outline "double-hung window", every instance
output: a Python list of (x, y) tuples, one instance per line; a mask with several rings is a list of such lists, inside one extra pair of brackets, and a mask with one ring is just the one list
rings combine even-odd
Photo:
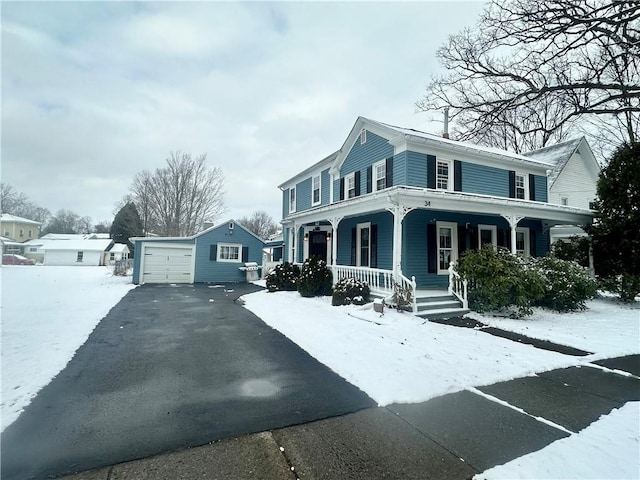
[(437, 234), (437, 240), (438, 274), (447, 274), (450, 263), (457, 261), (457, 224), (449, 222), (436, 222)]
[(386, 186), (386, 160), (375, 163), (372, 168), (373, 176), (373, 185), (374, 191), (378, 191), (384, 189)]
[(526, 257), (530, 256), (530, 243), (529, 228), (525, 227), (516, 228), (516, 249), (515, 247), (516, 254)]
[(83, 251), (78, 251), (77, 254), (77, 262), (83, 262)]
[(296, 187), (291, 187), (289, 191), (289, 213), (294, 213), (296, 210)]
[(520, 199), (527, 199), (528, 197), (527, 193), (528, 185), (527, 179), (527, 174), (516, 173), (515, 178), (515, 198)]
[(450, 161), (441, 160), (437, 160), (436, 165), (436, 189), (445, 190), (451, 190), (452, 184), (452, 179), (453, 173), (452, 166)]
[(217, 261), (226, 262), (238, 262), (241, 260), (240, 256), (241, 248), (241, 244), (229, 244), (219, 243), (217, 250)]
[(312, 205), (317, 205), (321, 203), (321, 178), (320, 174), (319, 174), (312, 177)]
[(347, 198), (352, 198), (356, 196), (356, 190), (355, 173), (353, 173), (345, 177), (345, 181), (347, 194)]

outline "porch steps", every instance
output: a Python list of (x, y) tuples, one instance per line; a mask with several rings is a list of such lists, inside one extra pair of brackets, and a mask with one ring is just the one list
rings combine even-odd
[(440, 319), (447, 319), (453, 317), (462, 316), (470, 311), (467, 309), (463, 309), (460, 301), (452, 295), (443, 295), (439, 296), (417, 297), (417, 307), (418, 311), (416, 315), (429, 320)]

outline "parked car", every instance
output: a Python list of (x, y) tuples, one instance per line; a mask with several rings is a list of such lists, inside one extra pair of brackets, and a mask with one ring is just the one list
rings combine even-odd
[(15, 254), (3, 254), (2, 259), (2, 265), (35, 265), (35, 260), (27, 258), (23, 256)]

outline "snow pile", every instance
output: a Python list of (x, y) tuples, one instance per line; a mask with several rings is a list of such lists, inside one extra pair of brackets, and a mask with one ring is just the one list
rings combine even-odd
[(640, 442), (638, 436), (638, 427), (640, 423), (640, 402), (629, 402), (619, 409), (615, 409), (610, 413), (577, 434), (556, 441), (541, 450), (523, 456), (501, 466), (497, 466), (475, 476), (474, 479), (629, 479), (640, 478)]
[(364, 391), (380, 405), (421, 402), (434, 397), (461, 390), (469, 386), (479, 386), (528, 375), (545, 370), (569, 366), (578, 362), (575, 358), (517, 343), (470, 329), (450, 327), (429, 322), (409, 314), (386, 309), (384, 316), (374, 313), (371, 306), (361, 307), (352, 306), (332, 307), (330, 297), (316, 298), (303, 298), (296, 292), (284, 292), (270, 293), (263, 291), (244, 296), (245, 306), (271, 326), (281, 332), (321, 362)]
[(2, 388), (1, 395), (2, 431), (13, 422), (36, 394), (43, 387), (64, 368), (75, 352), (86, 340), (97, 324), (120, 299), (132, 288), (131, 277), (113, 277), (107, 267), (43, 266), (30, 267), (18, 266), (3, 266), (0, 271), (2, 292), (1, 343)]

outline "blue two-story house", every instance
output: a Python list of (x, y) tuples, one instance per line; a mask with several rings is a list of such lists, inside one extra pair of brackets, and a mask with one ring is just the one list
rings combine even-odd
[(292, 177), (279, 186), (283, 195), (284, 260), (298, 263), (315, 254), (332, 266), (335, 280), (347, 276), (353, 276), (367, 280), (373, 291), (382, 295), (390, 293), (393, 281), (413, 289), (415, 312), (417, 291), (452, 288), (449, 267), (466, 249), (475, 249), (487, 244), (506, 247), (516, 254), (539, 256), (549, 251), (549, 228), (556, 225), (583, 225), (592, 222), (591, 210), (548, 203), (547, 175), (555, 164), (531, 157), (457, 141), (415, 130), (402, 128), (359, 117), (341, 148), (332, 154)]

